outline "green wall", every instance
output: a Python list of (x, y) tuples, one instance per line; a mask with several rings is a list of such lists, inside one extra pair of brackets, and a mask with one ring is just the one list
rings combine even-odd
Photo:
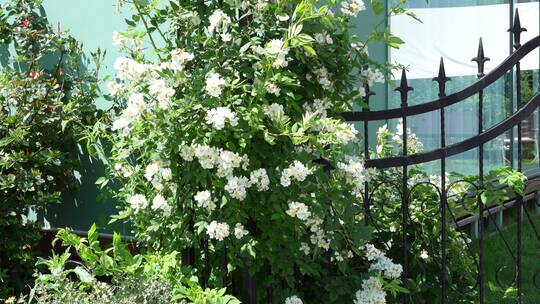
[[(43, 12), (52, 24), (58, 25), (63, 29), (68, 29), (73, 36), (84, 44), (86, 55), (99, 48), (107, 52), (101, 72), (101, 76), (109, 75), (114, 78), (113, 62), (120, 55), (111, 40), (112, 32), (116, 30), (121, 30), (125, 27), (123, 14), (116, 12), (114, 0), (43, 0)], [(113, 201), (100, 202), (98, 199), (99, 191), (95, 185), (95, 181), (102, 173), (103, 167), (100, 161), (90, 159), (87, 155), (79, 154), (83, 166), (80, 172), (80, 189), (75, 193), (66, 193), (61, 204), (53, 206), (47, 211), (46, 217), (53, 227), (69, 227), (79, 230), (87, 230), (95, 222), (102, 227), (108, 222), (110, 214), (115, 213), (115, 206)], [(110, 104), (102, 98), (95, 101), (100, 108), (105, 108)], [(123, 227), (114, 227), (122, 233), (127, 233)]]
[[(116, 12), (115, 0), (43, 0), (43, 12), (52, 24), (60, 24), (62, 29), (69, 29), (72, 35), (84, 43), (86, 54), (99, 48), (107, 52), (103, 65), (102, 76), (109, 75), (114, 78), (113, 62), (120, 54), (112, 44), (111, 37), (113, 31), (125, 29), (124, 17), (130, 15), (128, 11)], [(81, 186), (77, 193), (66, 193), (62, 203), (48, 209), (46, 216), (52, 227), (69, 227), (79, 230), (87, 230), (94, 221), (103, 228), (108, 221), (109, 216), (115, 212), (114, 201), (99, 202), (97, 198), (100, 193), (94, 183), (104, 169), (99, 161), (91, 161), (86, 155), (80, 154), (83, 167), (80, 173)], [(354, 20), (355, 30), (360, 36), (366, 36), (380, 20), (371, 14), (369, 7), (367, 11), (363, 12)], [(373, 100), (372, 109), (382, 109), (386, 107), (386, 97), (387, 91), (384, 85), (378, 85), (373, 88), (377, 95)], [(377, 60), (382, 62), (386, 61), (387, 53), (385, 46), (381, 44), (372, 46), (369, 50), (371, 56)], [(105, 100), (101, 99), (95, 102), (102, 108), (106, 108), (108, 104)], [(124, 227), (114, 227), (122, 233), (129, 233), (128, 229)], [(376, 130), (376, 126), (370, 125), (372, 131)], [(102, 229), (102, 231), (109, 231), (109, 229)]]

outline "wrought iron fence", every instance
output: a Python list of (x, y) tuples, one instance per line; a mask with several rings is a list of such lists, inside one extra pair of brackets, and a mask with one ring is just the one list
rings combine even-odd
[[(521, 33), (527, 30), (521, 26), (517, 9), (513, 25), (509, 30), (513, 38), (513, 53), (489, 73), (484, 74), (484, 67), (489, 58), (485, 56), (481, 38), (479, 43), (478, 54), (471, 60), (476, 62), (478, 70), (478, 80), (470, 86), (450, 95), (446, 95), (446, 83), (452, 79), (446, 76), (443, 59), (441, 58), (438, 76), (432, 79), (438, 84), (439, 99), (434, 101), (412, 106), (408, 106), (408, 93), (414, 89), (409, 86), (405, 69), (402, 73), (400, 86), (395, 90), (400, 94), (401, 104), (399, 108), (377, 111), (369, 111), (369, 99), (375, 94), (365, 85), (367, 107), (358, 112), (345, 112), (342, 117), (351, 122), (363, 122), (364, 144), (364, 156), (366, 160), (366, 166), (379, 169), (401, 168), (401, 184), (397, 186), (401, 201), (401, 219), (403, 280), (406, 282), (411, 276), (409, 272), (409, 251), (410, 231), (408, 226), (411, 222), (409, 208), (417, 186), (409, 185), (409, 168), (414, 165), (440, 160), (441, 185), (425, 182), (436, 190), (439, 200), (437, 214), (440, 218), (440, 246), (437, 252), (431, 252), (440, 270), (438, 281), (433, 285), (440, 290), (440, 303), (449, 303), (447, 294), (449, 281), (447, 269), (449, 259), (447, 248), (447, 232), (457, 226), (457, 219), (448, 201), (451, 195), (450, 190), (458, 183), (469, 182), (469, 189), (474, 188), (474, 198), (476, 205), (473, 209), (479, 221), (478, 250), (474, 252), (470, 244), (466, 243), (469, 254), (473, 257), (477, 271), (475, 289), (479, 303), (486, 303), (486, 279), (484, 221), (493, 214), (488, 205), (482, 202), (480, 197), (484, 184), (484, 144), (512, 129), (517, 127), (517, 170), (522, 172), (522, 121), (531, 115), (540, 105), (540, 92), (524, 104), (521, 99), (521, 77), (520, 61), (528, 54), (540, 46), (540, 35), (522, 45), (520, 41)], [(492, 127), (484, 129), (483, 105), (484, 91), (489, 85), (502, 78), (507, 73), (515, 73), (516, 91), (515, 100), (518, 108), (516, 112)], [(499, 233), (514, 263), (513, 285), (517, 291), (514, 296), (516, 303), (522, 303), (524, 297), (523, 280), (531, 280), (536, 289), (529, 292), (540, 292), (540, 263), (530, 279), (523, 277), (522, 261), (523, 253), (523, 218), (524, 214), (532, 227), (540, 248), (540, 236), (529, 211), (524, 206), (524, 197), (517, 196), (515, 201), (516, 219), (516, 244), (513, 249), (503, 234)], [(478, 96), (478, 135), (447, 146), (445, 124), (445, 108), (458, 103), (472, 96)], [(436, 111), (440, 112), (440, 148), (430, 151), (412, 155), (408, 154), (409, 137), (407, 133), (407, 119), (412, 116)], [(403, 126), (401, 155), (387, 158), (370, 159), (369, 142), (369, 121), (385, 121), (391, 119), (402, 119)], [(447, 184), (445, 177), (448, 170), (446, 161), (449, 157), (472, 149), (478, 149), (478, 164), (479, 180), (475, 184), (464, 179)], [(364, 186), (364, 216), (366, 223), (376, 226), (376, 221), (370, 213), (375, 206), (372, 198), (378, 187), (367, 182)], [(509, 287), (499, 280), (499, 274), (507, 266), (501, 265), (496, 271), (497, 282), (503, 287)], [(500, 232), (501, 228), (495, 221), (495, 229)], [(403, 296), (402, 302), (407, 303), (407, 296)], [(540, 262), (540, 249), (537, 258)]]

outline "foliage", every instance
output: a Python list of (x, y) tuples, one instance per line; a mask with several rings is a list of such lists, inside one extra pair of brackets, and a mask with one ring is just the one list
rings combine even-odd
[[(517, 294), (517, 289), (513, 280), (515, 276), (515, 262), (512, 251), (517, 245), (517, 226), (515, 221), (514, 212), (505, 212), (505, 217), (510, 216), (513, 220), (501, 228), (502, 232), (489, 236), (484, 239), (484, 252), (491, 253), (485, 255), (486, 283), (486, 300), (491, 303), (498, 304), (509, 303), (513, 302)], [(539, 270), (537, 259), (538, 247), (540, 239), (537, 231), (540, 226), (540, 215), (534, 213), (532, 208), (528, 210), (530, 216), (524, 215), (522, 225), (522, 249), (523, 255), (521, 261), (522, 277), (523, 303), (538, 303), (540, 300), (540, 295), (536, 290), (534, 277)], [(475, 242), (474, 250), (478, 251), (478, 242)]]
[[(47, 272), (37, 274), (36, 284), (28, 295), (18, 300), (14, 299), (13, 303), (59, 304), (68, 303), (100, 304), (115, 303), (147, 303), (160, 304), (187, 303), (240, 304), (233, 296), (225, 295), (223, 290), (202, 289), (198, 283), (196, 277), (192, 276), (189, 269), (182, 268), (178, 262), (177, 253), (161, 254), (157, 253), (132, 255), (127, 245), (123, 242), (118, 234), (114, 233), (112, 245), (107, 248), (102, 248), (98, 240), (95, 224), (90, 230), (87, 238), (80, 237), (67, 230), (60, 230), (53, 244), (60, 240), (65, 252), (59, 255), (55, 254), (49, 259), (40, 259), (38, 265), (46, 266)], [(71, 260), (71, 249), (83, 262)]]
[[(195, 266), (204, 279), (205, 264), (202, 258), (208, 252), (210, 286), (223, 286), (226, 277), (236, 278), (246, 266), (258, 282), (260, 302), (264, 301), (269, 287), (277, 300), (295, 301), (297, 296), (311, 303), (341, 303), (354, 301), (354, 292), (367, 284), (383, 299), (387, 290), (391, 299), (402, 290), (399, 286), (400, 267), (378, 251), (367, 261), (369, 231), (354, 215), (363, 210), (358, 190), (369, 177), (358, 156), (357, 129), (342, 120), (340, 113), (362, 105), (365, 89), (358, 84), (381, 82), (393, 67), (373, 62), (366, 51), (370, 43), (381, 42), (396, 47), (403, 42), (378, 25), (365, 41), (351, 33), (351, 20), (365, 9), (363, 1), (230, 1), (188, 2), (135, 0), (119, 2), (131, 7), (135, 13), (127, 22), (129, 31), (113, 33), (113, 39), (127, 55), (116, 60), (117, 80), (109, 84), (114, 113), (112, 126), (99, 122), (94, 130), (102, 128), (101, 138), (93, 148), (108, 162), (107, 174), (97, 182), (101, 187), (109, 187), (120, 203), (120, 211), (115, 220), (132, 220), (137, 237), (154, 250), (177, 251), (195, 250)], [(374, 13), (385, 13), (381, 3), (375, 1)], [(405, 12), (401, 7), (389, 8), (390, 15)], [(364, 294), (359, 290), (356, 301)], [(152, 46), (149, 51), (143, 41)]]
[(31, 274), (31, 268), (39, 234), (37, 229), (42, 225), (36, 218), (36, 213), (41, 211), (46, 205), (60, 201), (60, 190), (73, 189), (76, 185), (74, 173), (77, 163), (74, 153), (75, 142), (84, 125), (94, 124), (98, 113), (92, 103), (97, 91), (96, 71), (83, 70), (81, 59), (81, 45), (72, 37), (65, 32), (54, 30), (39, 13), (40, 1), (30, 0), (3, 1), (0, 7), (0, 45), (11, 51), (11, 58), (4, 58), (11, 64), (0, 68), (0, 283), (0, 298), (21, 290)]
[[(486, 206), (500, 204), (510, 199), (506, 186), (523, 197), (525, 188), (525, 178), (523, 174), (505, 167), (487, 173), (481, 184), (478, 176), (462, 176), (452, 173), (444, 176), (447, 195), (446, 216), (447, 220), (444, 224), (446, 235), (447, 269), (446, 268), (448, 297), (448, 303), (473, 303), (477, 297), (476, 278), (478, 258), (466, 233), (451, 227), (459, 217), (478, 214), (478, 196)], [(440, 300), (440, 291), (438, 286), (441, 263), (441, 236), (443, 224), (441, 220), (440, 195), (442, 184), (441, 176), (429, 175), (419, 166), (411, 166), (408, 170), (409, 207), (408, 211), (407, 244), (409, 280), (405, 286), (410, 291), (409, 298), (412, 303), (432, 303)], [(402, 171), (400, 167), (378, 171), (371, 182), (371, 196), (370, 223), (374, 226), (373, 243), (387, 246), (387, 255), (401, 262), (403, 256), (402, 197), (403, 189), (401, 185)], [(378, 141), (377, 150), (371, 153), (373, 158), (389, 157), (402, 148), (401, 139), (403, 132), (403, 124), (398, 124), (395, 132), (390, 131), (386, 125), (380, 128), (377, 133)], [(422, 145), (414, 134), (408, 129), (408, 154), (416, 154), (422, 152)]]

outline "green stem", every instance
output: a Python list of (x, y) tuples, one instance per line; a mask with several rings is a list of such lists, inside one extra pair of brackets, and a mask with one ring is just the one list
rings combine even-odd
[(149, 27), (147, 22), (138, 4), (137, 5), (137, 0), (134, 0), (133, 3), (139, 15), (140, 16), (144, 26), (147, 34), (153, 47), (155, 51), (157, 56), (160, 60), (161, 61), (162, 59), (159, 53), (159, 50), (149, 30)]

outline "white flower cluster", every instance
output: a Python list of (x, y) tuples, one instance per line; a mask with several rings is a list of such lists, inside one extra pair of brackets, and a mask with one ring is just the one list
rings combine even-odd
[(290, 186), (291, 182), (291, 179), (293, 179), (300, 182), (305, 180), (307, 176), (312, 173), (311, 172), (309, 168), (308, 168), (303, 164), (299, 161), (295, 160), (289, 167), (283, 170), (280, 181), (282, 186), (286, 187)]
[(223, 129), (226, 121), (232, 126), (238, 126), (238, 120), (235, 113), (230, 110), (229, 108), (225, 107), (218, 107), (213, 109), (208, 110), (205, 118), (207, 123), (212, 125), (218, 130)]
[(312, 244), (322, 249), (329, 250), (330, 246), (330, 240), (322, 228), (323, 220), (317, 217), (311, 217), (306, 223), (309, 228), (311, 233), (310, 240)]
[(161, 167), (162, 161), (155, 161), (148, 165), (145, 170), (145, 176), (144, 174), (146, 180), (152, 183), (152, 184), (156, 190), (160, 191), (164, 188), (163, 181), (170, 181), (172, 178), (172, 172), (170, 168), (166, 167)]
[(222, 90), (225, 85), (225, 81), (221, 76), (220, 74), (216, 73), (211, 73), (206, 79), (205, 88), (206, 92), (211, 96), (215, 97), (219, 97), (221, 94)]
[[(423, 148), (423, 144), (422, 143), (417, 136), (410, 128), (407, 128), (407, 152), (413, 154), (421, 152)], [(399, 145), (403, 145), (403, 133), (404, 129), (403, 120), (399, 119), (396, 127), (396, 131), (392, 139)]]
[[(117, 77), (120, 81), (137, 83), (141, 87), (141, 83), (148, 83), (148, 92), (151, 98), (155, 99), (159, 108), (164, 109), (168, 108), (175, 93), (175, 89), (167, 84), (167, 81), (159, 77), (158, 72), (165, 68), (175, 71), (183, 71), (186, 63), (194, 59), (194, 55), (179, 49), (171, 50), (171, 62), (163, 62), (159, 65), (145, 64), (130, 58), (124, 57), (117, 58), (114, 64)], [(128, 98), (127, 106), (122, 113), (113, 123), (112, 130), (118, 130), (127, 129), (132, 123), (136, 122), (145, 110), (150, 108), (145, 102), (145, 97), (140, 87), (134, 87), (136, 88)], [(111, 95), (118, 96), (127, 91), (129, 91), (120, 83), (114, 81), (107, 84), (107, 87)]]
[(306, 113), (306, 115), (316, 114), (320, 115), (321, 118), (326, 118), (327, 116), (327, 110), (331, 108), (333, 105), (331, 101), (327, 98), (323, 98), (325, 99), (316, 99), (311, 103), (304, 103), (303, 107)]
[(209, 18), (209, 25), (207, 29), (210, 34), (213, 34), (214, 32), (218, 32), (222, 34), (226, 33), (229, 25), (231, 24), (231, 20), (229, 16), (224, 13), (221, 9), (216, 9)]
[(429, 255), (427, 251), (424, 248), (421, 252), (419, 257), (424, 260), (428, 260), (429, 259)]
[(130, 58), (124, 57), (120, 57), (115, 60), (114, 67), (116, 71), (116, 76), (121, 80), (138, 80), (148, 71), (148, 67), (146, 64), (140, 63)]
[(288, 211), (287, 209), (286, 214), (294, 218), (295, 217), (303, 221), (307, 221), (311, 215), (311, 213), (306, 205), (302, 203), (296, 202), (292, 201), (294, 202), (289, 202), (288, 207)]
[[(316, 246), (325, 250), (329, 250), (330, 246), (330, 240), (322, 228), (323, 220), (317, 217), (312, 215), (308, 207), (303, 203), (293, 201), (288, 203), (288, 209), (285, 213), (293, 218), (297, 218), (302, 221), (308, 228), (311, 233), (310, 238), (311, 243)], [(308, 255), (311, 250), (308, 244), (302, 241), (300, 248), (299, 248), (304, 254)]]
[(263, 113), (273, 121), (279, 121), (282, 116), (283, 118), (284, 113), (284, 109), (282, 105), (275, 103), (271, 103), (273, 104), (263, 106)]
[(347, 259), (354, 257), (353, 251), (349, 250), (345, 252), (343, 252), (335, 251), (333, 256), (331, 256), (331, 261), (343, 262), (346, 258)]
[(303, 304), (302, 300), (297, 296), (291, 296), (285, 299), (285, 304)]
[(127, 128), (133, 123), (137, 121), (141, 116), (147, 107), (144, 99), (144, 95), (140, 93), (135, 93), (130, 95), (128, 99), (127, 106), (123, 111), (122, 109), (122, 114), (114, 121), (112, 126), (112, 130), (119, 130)]
[(330, 79), (332, 76), (325, 67), (322, 67), (315, 70), (314, 69), (314, 74), (316, 75), (318, 83), (322, 86), (323, 89), (333, 93), (334, 90), (333, 83)]
[(130, 206), (134, 211), (135, 213), (139, 213), (140, 211), (144, 209), (148, 206), (148, 202), (145, 196), (141, 194), (135, 194), (129, 198), (129, 202)]
[(335, 141), (338, 143), (345, 145), (352, 141), (354, 141), (358, 139), (358, 132), (353, 124), (345, 122), (341, 122), (336, 125), (332, 131), (335, 137)]
[(180, 151), (181, 157), (186, 161), (193, 161), (194, 157), (197, 158), (201, 166), (205, 169), (212, 169), (217, 168), (217, 173), (219, 177), (224, 177), (232, 175), (234, 169), (242, 166), (245, 171), (250, 162), (246, 154), (241, 156), (237, 153), (206, 145), (197, 144), (190, 146), (185, 144), (181, 146)]
[(185, 68), (186, 63), (193, 60), (195, 56), (191, 53), (187, 52), (182, 49), (175, 49), (170, 52), (171, 57), (171, 61), (165, 65), (165, 66), (174, 71), (183, 71)]
[(124, 88), (122, 85), (115, 81), (112, 81), (107, 84), (107, 89), (111, 95), (116, 96), (118, 96), (123, 93), (124, 89)]
[(384, 276), (388, 278), (395, 279), (399, 278), (401, 276), (403, 269), (401, 265), (395, 263), (389, 258), (380, 250), (371, 244), (366, 244), (364, 248), (366, 253), (366, 257), (368, 261), (373, 262), (370, 266), (370, 270), (375, 270), (380, 272)]
[(380, 277), (371, 277), (363, 281), (362, 285), (362, 289), (356, 292), (356, 299), (352, 302), (355, 304), (386, 304), (386, 293), (383, 289), (383, 286)]
[(249, 160), (246, 155), (241, 156), (237, 153), (225, 150), (221, 150), (219, 157), (219, 162), (217, 166), (217, 175), (220, 177), (226, 177), (232, 175), (235, 168), (239, 168), (242, 164), (245, 169), (249, 163)]
[(358, 140), (358, 132), (353, 124), (345, 122), (341, 122), (333, 119), (326, 118), (324, 119), (318, 119), (312, 128), (313, 132), (318, 132), (317, 141), (323, 145), (334, 143), (338, 144), (345, 145), (352, 141), (353, 142)]
[(249, 234), (249, 233), (244, 227), (241, 223), (237, 223), (235, 226), (234, 230), (234, 234), (237, 239), (240, 239)]
[(204, 190), (196, 193), (195, 197), (194, 195), (194, 199), (197, 203), (197, 206), (202, 208), (206, 208), (207, 210), (212, 211), (217, 207), (213, 199), (212, 199), (210, 191), (206, 190)]
[[(195, 156), (199, 161), (200, 165), (205, 169), (212, 169), (219, 164), (219, 157), (220, 149), (215, 148), (210, 146), (202, 145), (196, 145), (193, 150)], [(184, 159), (187, 160), (189, 159)]]
[(247, 189), (251, 186), (249, 179), (245, 177), (241, 176), (240, 177), (234, 176), (228, 176), (227, 179), (227, 183), (224, 188), (231, 196), (232, 197), (241, 201), (243, 201), (246, 197), (247, 193)]
[(386, 292), (384, 291), (381, 277), (386, 277), (392, 279), (396, 279), (400, 277), (403, 270), (401, 265), (393, 263), (392, 260), (386, 257), (384, 253), (371, 244), (366, 244), (364, 248), (365, 250), (367, 260), (372, 263), (370, 266), (370, 270), (378, 271), (380, 276), (373, 276), (363, 281), (361, 289), (356, 292), (356, 298), (353, 303), (356, 304), (386, 304)]
[(333, 40), (329, 34), (325, 32), (321, 33), (316, 33), (314, 36), (315, 40), (319, 43), (324, 44), (333, 44)]
[[(270, 180), (267, 174), (266, 169), (262, 168), (252, 171), (249, 178), (242, 176), (237, 176), (233, 175), (235, 169), (240, 167), (244, 170), (247, 170), (249, 165), (249, 158), (245, 155), (241, 156), (237, 153), (209, 146), (196, 144), (192, 146), (182, 145), (180, 149), (181, 157), (187, 161), (191, 161), (195, 158), (197, 158), (201, 166), (206, 169), (212, 169), (217, 168), (216, 175), (219, 177), (226, 178), (227, 182), (224, 188), (231, 196), (239, 200), (245, 200), (247, 193), (247, 189), (254, 185), (256, 186), (258, 191), (265, 191), (269, 189)], [(202, 207), (212, 207), (204, 197), (209, 195), (201, 194), (200, 201), (196, 199)]]
[(362, 76), (366, 77), (365, 78), (366, 83), (370, 86), (371, 86), (375, 83), (385, 82), (385, 78), (384, 75), (381, 71), (377, 69), (368, 68), (362, 72)]
[(167, 217), (171, 215), (172, 207), (168, 204), (166, 200), (162, 195), (158, 194), (159, 195), (156, 195), (152, 201), (152, 204), (151, 209), (154, 210), (161, 210), (166, 217), (167, 215)]
[(269, 81), (265, 83), (265, 87), (268, 93), (272, 94), (276, 96), (280, 96), (281, 89), (273, 82)]
[(273, 59), (274, 61), (272, 65), (277, 68), (282, 67), (288, 67), (289, 60), (287, 57), (290, 48), (285, 47), (282, 39), (273, 39), (267, 43), (265, 49), (265, 53), (268, 57)]
[(367, 179), (366, 175), (366, 171), (362, 161), (359, 159), (354, 157), (350, 157), (347, 162), (338, 162), (337, 165), (338, 169), (342, 170), (345, 174), (346, 179), (347, 183), (353, 187), (352, 191), (355, 195), (359, 195), (362, 190), (364, 186), (364, 183)]
[(270, 183), (269, 178), (267, 174), (266, 169), (262, 168), (255, 170), (250, 173), (250, 184), (252, 185), (256, 185), (257, 189), (260, 191), (265, 191), (269, 189), (269, 185)]
[(227, 223), (220, 223), (214, 220), (207, 227), (207, 233), (210, 239), (215, 239), (221, 241), (222, 241), (230, 235), (229, 226)]
[(356, 16), (359, 12), (364, 10), (366, 9), (365, 4), (363, 0), (352, 0), (348, 1), (343, 1), (341, 4), (341, 12), (346, 15), (351, 17)]
[(308, 244), (304, 242), (301, 242), (300, 247), (300, 251), (302, 251), (305, 255), (309, 255), (311, 250)]
[(390, 134), (388, 129), (388, 125), (384, 123), (384, 125), (378, 128), (376, 133), (377, 135), (377, 142), (376, 151), (377, 155), (381, 156), (387, 143), (387, 141), (386, 137)]
[(162, 79), (151, 79), (149, 87), (149, 93), (156, 99), (158, 103), (158, 107), (162, 109), (167, 109), (170, 103), (170, 99), (174, 96), (175, 90), (167, 85), (166, 81)]

